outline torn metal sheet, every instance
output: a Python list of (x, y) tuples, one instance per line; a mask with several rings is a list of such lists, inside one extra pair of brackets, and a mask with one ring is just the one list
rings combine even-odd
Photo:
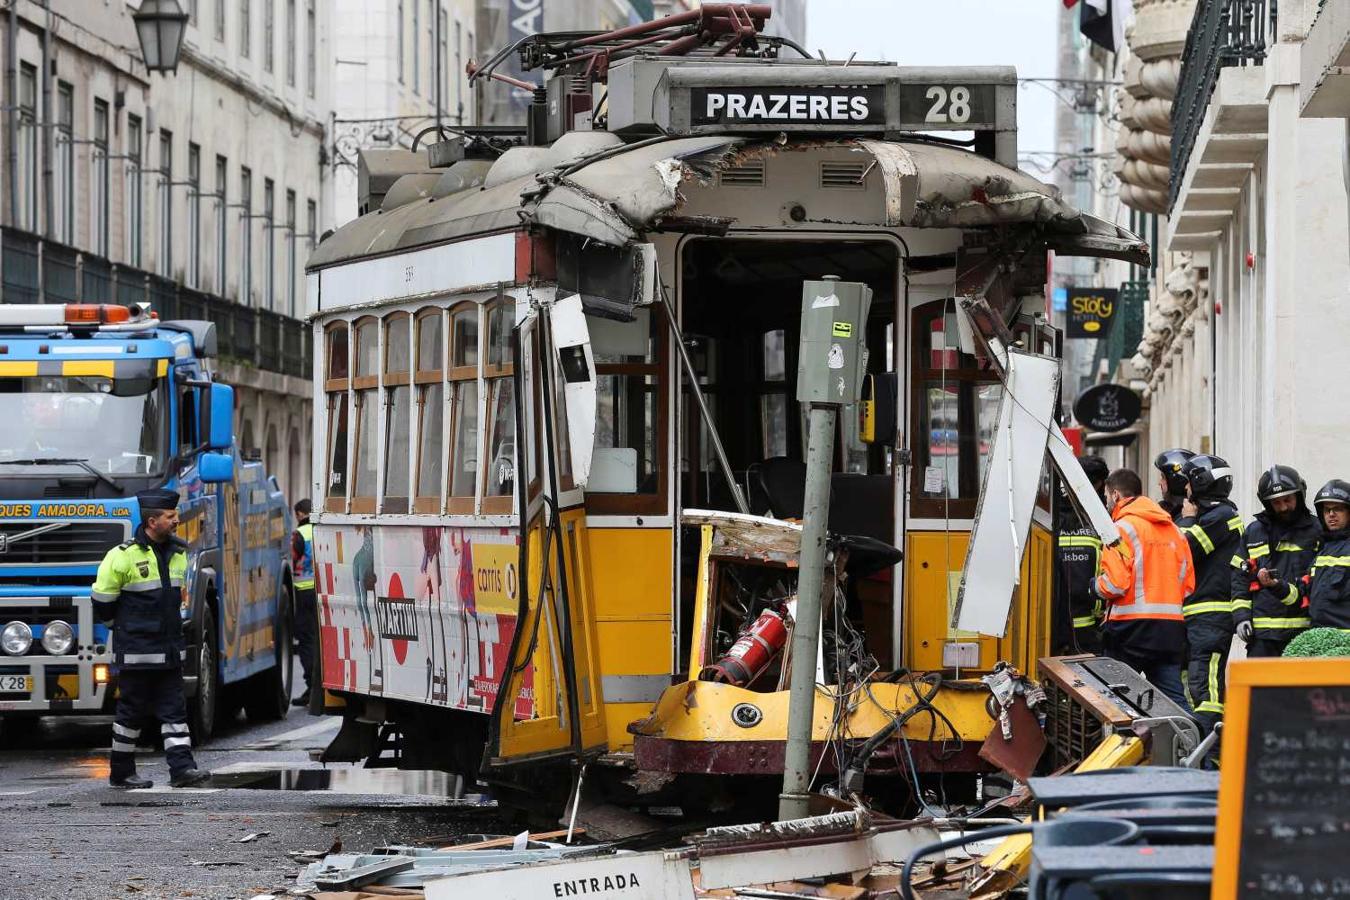
[(552, 344), (555, 357), (554, 377), (562, 380), (563, 412), (567, 421), (569, 450), (574, 484), (583, 488), (588, 481), (595, 442), (597, 406), (597, 384), (595, 364), (581, 296), (574, 294), (556, 301), (549, 311)]
[(1005, 633), (1038, 492), (1059, 382), (1060, 364), (1057, 359), (1009, 349), (1004, 384), (993, 441), (962, 574), (952, 625), (959, 630), (1000, 637)]

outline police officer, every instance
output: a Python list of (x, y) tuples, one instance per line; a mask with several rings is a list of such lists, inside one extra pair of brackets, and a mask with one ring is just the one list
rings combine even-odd
[[(1100, 653), (1102, 646), (1101, 632), (1102, 602), (1093, 587), (1101, 562), (1102, 542), (1096, 530), (1082, 520), (1072, 504), (1065, 498), (1057, 524), (1055, 619), (1057, 652)], [(1080, 457), (1079, 463), (1100, 498), (1110, 469), (1098, 455)], [(1070, 627), (1066, 630), (1060, 625), (1067, 619)]]
[[(1264, 472), (1258, 482), (1258, 497), (1264, 508), (1243, 530), (1244, 551), (1234, 557), (1232, 582), (1233, 616), (1238, 637), (1246, 642), (1248, 657), (1279, 657), (1293, 638), (1310, 624), (1307, 611), (1301, 605), (1298, 581), (1312, 566), (1318, 550), (1321, 528), (1305, 502), (1306, 484), (1294, 468), (1277, 464)], [(1266, 583), (1278, 584), (1279, 590), (1263, 586), (1262, 572)]]
[(309, 520), (312, 507), (309, 498), (296, 501), (293, 508), (297, 518), (297, 526), (292, 535), (292, 564), (293, 586), (295, 591), (294, 626), (305, 684), (305, 691), (291, 702), (295, 706), (307, 706), (310, 700), (316, 648), (317, 612), (316, 602), (313, 545), (313, 527)]
[(1164, 451), (1155, 458), (1154, 465), (1159, 473), (1159, 487), (1161, 494), (1159, 504), (1172, 518), (1174, 522), (1182, 516), (1181, 508), (1187, 494), (1187, 478), (1181, 473), (1185, 463), (1196, 455), (1193, 451), (1182, 448), (1175, 448)]
[(1193, 712), (1204, 736), (1223, 718), (1226, 668), (1234, 630), (1232, 611), (1232, 560), (1242, 552), (1242, 523), (1235, 507), (1228, 499), (1232, 485), (1232, 471), (1224, 459), (1211, 455), (1196, 455), (1186, 462), (1181, 471), (1187, 480), (1187, 497), (1176, 525), (1188, 539), (1195, 571), (1195, 588), (1183, 606), (1188, 643), (1188, 686)]
[(149, 490), (137, 495), (143, 519), (132, 540), (111, 549), (101, 561), (91, 593), (99, 620), (112, 623), (113, 668), (117, 675), (118, 695), (113, 732), (109, 781), (116, 788), (147, 788), (153, 782), (136, 774), (134, 753), (142, 722), (159, 720), (173, 787), (188, 787), (209, 780), (209, 773), (197, 770), (192, 754), (180, 663), (185, 652), (180, 611), (187, 563), (186, 544), (176, 537), (178, 493), (170, 490)]

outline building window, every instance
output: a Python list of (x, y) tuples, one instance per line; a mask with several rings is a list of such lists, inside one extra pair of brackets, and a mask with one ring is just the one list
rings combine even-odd
[(293, 87), (296, 83), (296, 59), (297, 45), (296, 41), (297, 15), (296, 0), (286, 0), (286, 74), (287, 84)]
[(410, 399), (410, 315), (405, 312), (397, 312), (385, 317), (384, 367), (383, 376), (384, 411), (384, 468), (382, 512), (408, 514), (410, 499), (410, 426), (411, 418)]
[(412, 26), (411, 30), (412, 46), (412, 89), (414, 93), (420, 93), (420, 77), (421, 73), (420, 66), (420, 18), (419, 14), (420, 0), (410, 0), (412, 11)]
[(482, 509), (484, 513), (508, 513), (512, 511), (515, 482), (515, 400), (510, 339), (513, 327), (512, 301), (497, 300), (487, 307), (487, 341), (484, 380), (487, 403), (487, 443)]
[(311, 252), (317, 246), (318, 238), (317, 203), (313, 200), (307, 200), (306, 208), (307, 210), (307, 231), (306, 235), (308, 243), (308, 248)]
[(354, 462), (351, 492), (350, 511), (356, 513), (375, 513), (377, 491), (378, 427), (377, 415), (379, 372), (379, 321), (372, 317), (365, 317), (354, 322), (354, 361), (352, 383), (354, 404), (355, 430)]
[(445, 86), (448, 74), (446, 67), (449, 60), (448, 51), (448, 18), (445, 8), (440, 8), (437, 13), (436, 52), (436, 63), (435, 67), (436, 87), (435, 93), (438, 115), (445, 112)]
[(240, 172), (241, 196), (240, 202), (242, 229), (241, 252), (242, 260), (240, 302), (249, 305), (253, 305), (252, 286), (252, 230), (251, 199), (252, 179), (251, 170), (247, 167), (241, 167)]
[(400, 83), (405, 83), (406, 53), (405, 22), (404, 0), (398, 0), (397, 5), (397, 65), (398, 79)]
[(249, 59), (251, 52), (251, 0), (239, 0), (240, 28), (239, 26), (240, 46), (239, 53), (242, 58)]
[(296, 314), (296, 215), (297, 211), (295, 190), (287, 189), (286, 194), (285, 221), (287, 241), (287, 304), (288, 314), (294, 318)]
[(110, 111), (108, 101), (95, 99), (94, 104), (92, 170), (93, 197), (92, 202), (91, 242), (96, 253), (106, 258), (109, 254), (109, 234), (110, 188), (109, 167)]
[(465, 79), (465, 66), (463, 52), (463, 25), (457, 18), (454, 24), (454, 66), (456, 94), (456, 124), (463, 124), (464, 118), (464, 103), (463, 90)]
[(264, 288), (264, 307), (275, 312), (275, 281), (274, 277), (275, 265), (275, 230), (273, 226), (275, 217), (275, 196), (274, 183), (271, 178), (264, 178), (264, 195), (263, 226), (265, 233), (265, 263), (266, 269)]
[(201, 157), (200, 146), (194, 143), (188, 143), (188, 170), (187, 174), (188, 188), (188, 263), (186, 275), (187, 284), (194, 289), (200, 287), (200, 225)]
[(55, 131), (53, 138), (55, 146), (55, 194), (53, 206), (56, 220), (54, 232), (59, 240), (69, 245), (74, 245), (75, 198), (74, 107), (74, 89), (72, 85), (63, 81), (58, 83)]
[(444, 407), (444, 314), (440, 308), (431, 308), (418, 313), (415, 326), (415, 419), (417, 424), (414, 513), (437, 513), (441, 511)]
[(215, 276), (216, 294), (222, 297), (226, 296), (227, 286), (228, 234), (228, 205), (227, 174), (228, 168), (226, 156), (217, 155), (215, 159), (215, 175), (216, 255), (216, 271)]
[(317, 66), (317, 45), (318, 39), (315, 0), (306, 0), (306, 34), (307, 38), (306, 49), (306, 64), (307, 70), (306, 84), (308, 96), (312, 98), (316, 96)]
[(20, 228), (37, 232), (38, 162), (39, 130), (37, 115), (37, 68), (27, 63), (20, 63), (19, 105), (19, 132), (18, 162), (20, 201)]
[(264, 68), (266, 72), (270, 73), (274, 71), (275, 27), (275, 0), (263, 0), (264, 7), (263, 54)]
[(447, 513), (474, 513), (479, 464), (479, 364), (481, 353), (479, 320), (480, 306), (474, 303), (464, 303), (452, 310), (450, 321), (450, 365), (449, 374), (451, 436)]
[(173, 188), (172, 163), (172, 132), (161, 128), (159, 144), (160, 169), (159, 214), (160, 220), (158, 258), (158, 274), (167, 278), (172, 276), (172, 205)]
[(226, 5), (229, 0), (214, 0), (214, 32), (215, 40), (219, 42), (224, 42), (226, 30)]
[(325, 508), (330, 511), (345, 512), (348, 486), (348, 393), (351, 383), (349, 375), (350, 371), (348, 328), (347, 322), (334, 322), (325, 331), (325, 389), (327, 421), (327, 483), (325, 489)]
[(128, 114), (127, 135), (127, 207), (128, 262), (135, 267), (142, 266), (142, 251), (143, 247), (142, 228), (143, 219), (142, 164), (143, 128), (141, 119), (137, 116)]

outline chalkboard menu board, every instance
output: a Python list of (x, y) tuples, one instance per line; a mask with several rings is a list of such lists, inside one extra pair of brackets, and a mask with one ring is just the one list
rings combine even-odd
[(1223, 747), (1214, 897), (1350, 900), (1350, 670), (1350, 660), (1278, 660), (1236, 661), (1230, 671), (1230, 689)]

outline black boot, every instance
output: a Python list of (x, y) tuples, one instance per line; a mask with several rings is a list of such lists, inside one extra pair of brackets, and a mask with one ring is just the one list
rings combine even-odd
[(291, 701), (291, 705), (295, 707), (301, 707), (308, 706), (310, 701), (310, 690), (308, 687), (303, 693)]
[(122, 789), (145, 789), (153, 786), (153, 782), (149, 779), (140, 776), (134, 772), (121, 778), (114, 778), (110, 777), (109, 782), (112, 787)]
[(209, 772), (202, 771), (192, 768), (183, 771), (173, 776), (170, 781), (171, 787), (178, 788), (182, 788), (198, 786), (210, 780), (211, 776)]

